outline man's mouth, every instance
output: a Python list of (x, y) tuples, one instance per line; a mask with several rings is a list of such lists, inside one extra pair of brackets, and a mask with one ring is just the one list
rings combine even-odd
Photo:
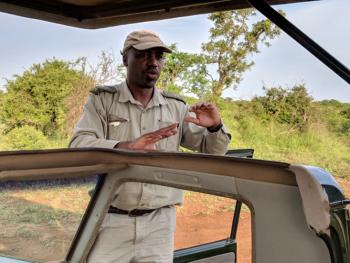
[(158, 71), (154, 70), (148, 70), (146, 73), (147, 77), (151, 79), (157, 79), (159, 75)]

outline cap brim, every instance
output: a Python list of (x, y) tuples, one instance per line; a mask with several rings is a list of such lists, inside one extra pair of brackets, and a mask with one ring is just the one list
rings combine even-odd
[(170, 49), (165, 45), (158, 42), (143, 42), (145, 43), (141, 43), (133, 45), (134, 48), (138, 50), (145, 50), (153, 48), (161, 48), (164, 52), (171, 53), (172, 53), (172, 50)]

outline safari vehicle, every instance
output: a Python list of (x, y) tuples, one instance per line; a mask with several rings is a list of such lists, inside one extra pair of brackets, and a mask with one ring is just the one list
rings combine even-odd
[[(56, 262), (84, 262), (93, 244), (116, 188), (124, 182), (133, 181), (156, 184), (231, 198), (237, 202), (232, 220), (232, 230), (225, 239), (175, 251), (174, 262), (215, 262), (219, 263), (236, 262), (239, 243), (236, 239), (237, 226), (242, 203), (248, 207), (252, 216), (252, 261), (258, 263), (304, 262), (311, 263), (340, 263), (350, 262), (349, 216), (346, 206), (350, 203), (332, 175), (317, 167), (245, 158), (247, 154), (234, 151), (225, 156), (218, 156), (194, 153), (138, 152), (89, 148), (34, 151), (0, 152), (0, 187), (19, 187), (49, 180), (83, 180), (94, 175), (99, 177), (94, 193), (86, 208), (84, 215), (64, 258), (58, 258)], [(165, 0), (157, 2), (130, 0), (126, 1), (98, 0), (12, 1), (0, 0), (0, 11), (72, 26), (91, 29), (137, 22), (154, 20), (254, 6), (346, 81), (350, 82), (350, 71), (273, 9), (269, 5), (298, 2), (298, 0), (241, 0), (227, 1)], [(17, 259), (2, 255), (0, 262), (33, 262), (24, 257)], [(1, 240), (7, 236), (0, 237), (0, 250), (2, 244)], [(41, 251), (32, 251), (39, 255)], [(22, 232), (23, 237), (29, 233)]]

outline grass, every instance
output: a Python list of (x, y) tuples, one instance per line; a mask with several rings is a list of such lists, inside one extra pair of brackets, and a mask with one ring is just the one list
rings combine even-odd
[(323, 168), (337, 177), (345, 178), (350, 175), (350, 144), (348, 139), (330, 130), (325, 122), (320, 121), (312, 122), (307, 131), (301, 132), (291, 131), (285, 126), (271, 121), (265, 123), (253, 116), (245, 116), (241, 119), (236, 116), (242, 114), (238, 108), (233, 107), (228, 109), (223, 110), (222, 113), (225, 125), (229, 128), (232, 134), (232, 138), (230, 148), (251, 148), (255, 149), (254, 158), (318, 166)]
[[(82, 214), (80, 213), (74, 213), (61, 209), (56, 209), (47, 205), (42, 204), (32, 203), (24, 199), (20, 199), (9, 194), (7, 195), (2, 195), (0, 198), (0, 222), (10, 222), (13, 224), (17, 224), (19, 225), (27, 223), (39, 225), (55, 226), (63, 224), (74, 224), (80, 221)], [(51, 199), (47, 199), (47, 203), (49, 203)]]
[(56, 139), (54, 138), (50, 138), (49, 141), (49, 148), (52, 149), (63, 148), (67, 148), (69, 143), (69, 138), (60, 138)]
[(17, 229), (16, 234), (16, 236), (20, 237), (18, 238), (31, 239), (36, 238), (40, 236), (41, 235), (37, 232), (32, 230), (25, 226), (21, 226)]
[(16, 183), (1, 185), (0, 192), (0, 236), (2, 247), (0, 247), (0, 253), (16, 257), (25, 258), (37, 261), (48, 261), (63, 258), (82, 218), (84, 212), (89, 201), (88, 191), (94, 186), (89, 180), (78, 183), (80, 181), (74, 181), (70, 184), (64, 180), (60, 181), (55, 180), (51, 182), (47, 181), (36, 184), (30, 182), (26, 184), (20, 183)]
[(45, 248), (47, 249), (48, 248), (53, 248), (57, 247), (60, 243), (60, 241), (55, 238), (47, 238), (49, 239), (40, 240), (40, 244)]
[(1, 129), (0, 131), (0, 150), (5, 150), (9, 149), (9, 148), (6, 142), (5, 137), (5, 136), (1, 134)]

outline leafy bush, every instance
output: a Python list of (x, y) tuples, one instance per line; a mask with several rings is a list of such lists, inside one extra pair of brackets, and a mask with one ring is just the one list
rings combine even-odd
[[(348, 137), (344, 138), (337, 133), (330, 129), (328, 121), (334, 120), (335, 115), (342, 118), (347, 114), (344, 112), (350, 105), (345, 103), (337, 102), (338, 107), (337, 110), (331, 110), (328, 106), (318, 102), (312, 102), (309, 109), (309, 117), (306, 130), (300, 130), (296, 129), (291, 132), (291, 125), (285, 122), (282, 123), (275, 118), (275, 115), (269, 115), (265, 110), (259, 101), (229, 101), (227, 100), (220, 105), (220, 111), (224, 124), (231, 132), (232, 138), (229, 148), (251, 148), (255, 149), (254, 158), (281, 161), (291, 163), (298, 163), (318, 166), (323, 168), (337, 177), (346, 177), (350, 176), (350, 153), (349, 149), (350, 145)], [(339, 119), (339, 123), (343, 123), (343, 119)], [(257, 113), (257, 107), (261, 108)]]
[(49, 144), (48, 140), (42, 132), (37, 130), (33, 127), (29, 126), (24, 126), (19, 128), (15, 128), (8, 133), (5, 137), (6, 148), (9, 150), (21, 150), (40, 149), (47, 148)]
[(70, 63), (54, 59), (45, 61), (41, 64), (35, 64), (21, 75), (16, 75), (13, 80), (9, 80), (5, 86), (6, 92), (1, 95), (1, 101), (0, 120), (5, 126), (5, 133), (13, 129), (27, 125), (32, 126), (41, 131), (46, 135), (49, 136), (62, 132), (64, 125), (64, 120), (68, 109), (65, 107), (65, 98), (70, 95), (74, 87), (75, 82), (79, 81), (81, 77), (81, 73), (74, 69)]
[(317, 109), (319, 118), (325, 123), (326, 123), (330, 131), (338, 133), (338, 135), (348, 138), (350, 137), (350, 103), (341, 103), (337, 101), (333, 100), (326, 100), (319, 102), (315, 103), (315, 108)]
[(341, 111), (340, 114), (343, 118), (344, 119), (342, 125), (341, 132), (347, 135), (348, 136), (350, 136), (350, 107), (347, 107), (347, 108)]
[(255, 97), (253, 100), (256, 115), (263, 117), (262, 119), (273, 120), (279, 123), (283, 124), (287, 124), (290, 130), (297, 130), (301, 131), (306, 130), (310, 119), (311, 113), (311, 105), (312, 97), (308, 94), (306, 89), (304, 85), (297, 85), (290, 89), (279, 87), (268, 88), (270, 89), (263, 88), (265, 89), (267, 95), (259, 97)]

